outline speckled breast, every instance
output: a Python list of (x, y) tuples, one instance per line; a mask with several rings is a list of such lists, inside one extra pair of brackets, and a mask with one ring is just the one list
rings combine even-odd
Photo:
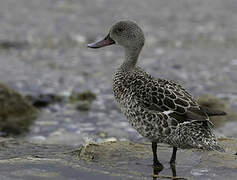
[[(123, 113), (127, 118), (130, 124), (143, 136), (148, 139), (163, 142), (161, 135), (160, 137), (159, 129), (159, 125), (160, 123), (158, 118), (154, 117), (155, 115), (149, 113), (144, 109), (140, 106), (138, 102), (133, 100), (135, 92), (133, 92), (133, 87), (136, 82), (138, 78), (135, 74), (118, 71), (114, 76), (113, 87), (114, 94), (115, 98), (121, 109)], [(153, 121), (150, 120), (153, 119)]]

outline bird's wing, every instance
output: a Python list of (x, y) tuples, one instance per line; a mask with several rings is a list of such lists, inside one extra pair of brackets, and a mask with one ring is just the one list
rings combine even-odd
[(179, 121), (179, 123), (197, 121), (210, 122), (207, 124), (211, 124), (211, 123), (207, 114), (200, 106), (197, 102), (186, 90), (182, 88), (182, 86), (176, 83), (170, 81), (157, 79), (158, 80), (152, 80), (141, 88), (143, 88), (141, 96), (139, 93), (135, 93), (136, 98), (143, 107), (149, 110), (153, 111), (162, 112), (175, 119)]

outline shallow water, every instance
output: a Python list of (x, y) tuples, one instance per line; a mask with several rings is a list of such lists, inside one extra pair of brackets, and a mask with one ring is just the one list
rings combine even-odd
[[(117, 66), (122, 63), (123, 51), (117, 46), (97, 50), (87, 49), (86, 44), (106, 35), (110, 24), (122, 18), (128, 18), (137, 21), (145, 31), (146, 39), (146, 44), (140, 58), (140, 65), (154, 76), (178, 81), (193, 94), (197, 96), (208, 94), (212, 94), (222, 99), (228, 100), (235, 111), (237, 107), (237, 51), (237, 21), (236, 2), (232, 0), (213, 0), (201, 2), (182, 0), (177, 3), (170, 0), (157, 1), (153, 0), (143, 1), (123, 1), (107, 0), (95, 1), (73, 0), (69, 1), (63, 0), (40, 1), (36, 0), (9, 0), (0, 2), (0, 40), (11, 43), (2, 43), (0, 50), (0, 81), (19, 91), (24, 94), (29, 94), (33, 95), (51, 93), (68, 96), (73, 92), (82, 92), (88, 89), (96, 94), (97, 98), (88, 112), (77, 111), (75, 107), (68, 102), (54, 104), (42, 110), (38, 118), (25, 138), (34, 142), (51, 143), (77, 145), (92, 139), (99, 142), (111, 137), (121, 140), (126, 139), (138, 141), (145, 141), (130, 126), (115, 104), (112, 92), (112, 76)], [(218, 134), (237, 138), (235, 128), (237, 124), (236, 118), (229, 122), (222, 127), (217, 129)]]
[(0, 155), (0, 178), (5, 180), (9, 179), (13, 180), (24, 179), (47, 179), (51, 180), (78, 179), (88, 180), (95, 179), (101, 180), (105, 179), (109, 179), (113, 180), (118, 179), (128, 180), (133, 179), (142, 179), (146, 180), (152, 178), (153, 173), (160, 176), (152, 179), (171, 179), (175, 175), (184, 180), (188, 179), (198, 179), (202, 180), (211, 179), (219, 180), (226, 179), (236, 179), (236, 171), (237, 165), (236, 160), (236, 156), (230, 153), (237, 150), (237, 143), (236, 139), (223, 139), (219, 141), (229, 153), (221, 153), (211, 151), (185, 150), (179, 150), (177, 155), (177, 161), (175, 167), (170, 167), (167, 157), (171, 155), (172, 148), (166, 145), (158, 144), (159, 158), (165, 168), (161, 171), (152, 167), (152, 153), (150, 149), (151, 143), (136, 143), (129, 141), (117, 141), (101, 143), (90, 143), (83, 147), (76, 148), (72, 146), (64, 145), (56, 145), (34, 144), (27, 142), (17, 141), (13, 139), (0, 138), (0, 144), (1, 148)]

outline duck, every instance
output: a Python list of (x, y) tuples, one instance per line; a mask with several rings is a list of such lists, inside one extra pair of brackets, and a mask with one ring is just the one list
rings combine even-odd
[(142, 30), (134, 21), (128, 20), (122, 20), (112, 25), (107, 36), (101, 40), (87, 45), (90, 48), (99, 48), (116, 44), (122, 46), (125, 52), (125, 56), (123, 62), (114, 74), (113, 83), (113, 88), (114, 96), (122, 112), (128, 120), (130, 125), (137, 130), (137, 132), (150, 141), (153, 154), (153, 166), (162, 166), (157, 156), (157, 143), (164, 143), (170, 145), (173, 149), (169, 164), (175, 164), (176, 160), (176, 155), (177, 149), (188, 149), (193, 148), (214, 151), (225, 152), (224, 148), (217, 142), (217, 138), (213, 132), (213, 125), (209, 119), (209, 116), (214, 116), (225, 115), (226, 113), (222, 111), (209, 109), (198, 104), (197, 100), (179, 84), (173, 81), (157, 78), (155, 78), (138, 66), (137, 63), (140, 53), (145, 43), (145, 37)]

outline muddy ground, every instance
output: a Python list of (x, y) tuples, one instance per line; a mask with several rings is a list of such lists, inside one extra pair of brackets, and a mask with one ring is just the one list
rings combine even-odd
[(225, 147), (226, 153), (212, 152), (192, 150), (178, 150), (176, 166), (172, 169), (169, 164), (169, 158), (173, 149), (165, 145), (158, 145), (158, 152), (159, 158), (165, 168), (161, 172), (156, 170), (152, 165), (151, 143), (139, 144), (129, 141), (112, 141), (98, 144), (92, 142), (77, 148), (66, 145), (42, 145), (12, 140), (1, 139), (0, 146), (1, 149), (0, 154), (0, 179), (8, 179), (15, 180), (22, 179), (26, 180), (35, 179), (45, 179), (50, 180), (73, 179), (86, 180), (95, 179), (100, 180), (109, 179), (114, 180), (121, 179), (125, 180), (136, 179), (142, 179), (146, 180), (151, 179), (172, 179), (172, 177), (185, 180), (194, 179), (204, 180), (209, 179), (221, 180), (222, 179), (235, 179), (237, 174), (236, 170), (237, 166), (237, 158), (234, 154), (237, 150), (237, 143), (236, 139), (220, 139), (220, 143)]

